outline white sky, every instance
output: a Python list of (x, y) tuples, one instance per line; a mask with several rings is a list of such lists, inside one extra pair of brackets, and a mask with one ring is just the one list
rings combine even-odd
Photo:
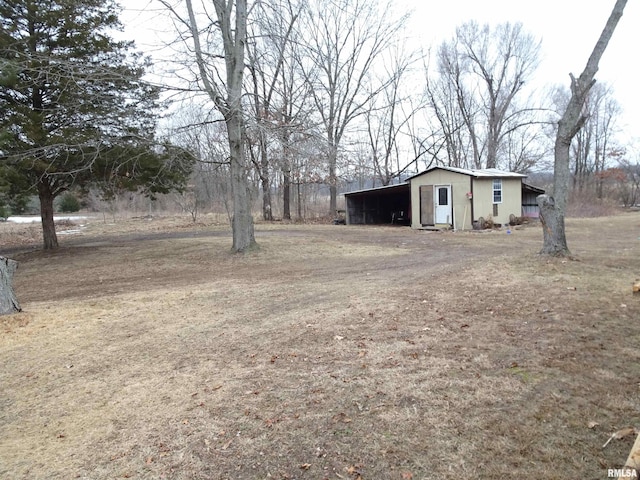
[[(458, 25), (470, 20), (475, 20), (480, 23), (522, 22), (526, 30), (542, 41), (542, 60), (536, 75), (536, 83), (542, 85), (561, 84), (569, 86), (569, 72), (577, 76), (581, 73), (614, 5), (616, 0), (394, 0), (398, 10), (410, 9), (414, 12), (409, 26), (411, 35), (426, 48), (430, 46), (436, 47), (440, 42), (451, 37)], [(615, 97), (623, 108), (623, 114), (619, 127), (624, 130), (621, 140), (640, 137), (640, 101), (638, 97), (640, 70), (640, 2), (632, 0), (625, 7), (625, 12), (601, 61), (596, 79), (612, 85)], [(150, 51), (158, 44), (158, 34), (170, 26), (163, 21), (166, 14), (158, 13), (162, 10), (154, 0), (120, 0), (125, 9), (122, 19), (127, 28), (127, 37), (132, 36), (141, 50)]]
[[(420, 34), (424, 45), (437, 45), (444, 39), (450, 38), (459, 24), (472, 20), (482, 23), (521, 22), (526, 30), (542, 41), (541, 63), (536, 75), (536, 83), (543, 85), (561, 84), (566, 86), (570, 83), (569, 72), (577, 76), (581, 73), (614, 5), (616, 0), (449, 0), (439, 1), (403, 0), (414, 7), (413, 23), (415, 31)], [(640, 107), (638, 78), (640, 73), (640, 2), (631, 0), (627, 5), (624, 13), (602, 58), (596, 80), (612, 85), (615, 97), (622, 106), (623, 115), (619, 126), (625, 130), (623, 137), (640, 137)]]

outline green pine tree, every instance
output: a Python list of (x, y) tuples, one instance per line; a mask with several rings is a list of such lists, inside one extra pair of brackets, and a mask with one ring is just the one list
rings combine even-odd
[(142, 190), (150, 194), (169, 191), (183, 186), (192, 165), (188, 157), (165, 143), (155, 142), (159, 91), (142, 79), (149, 62), (133, 51), (134, 43), (114, 40), (109, 33), (122, 28), (118, 19), (119, 7), (113, 0), (0, 0), (0, 176), (12, 176), (22, 185), (38, 194), (43, 221), (44, 249), (57, 248), (53, 211), (53, 200), (72, 186), (86, 187), (97, 184), (110, 191), (115, 189)]

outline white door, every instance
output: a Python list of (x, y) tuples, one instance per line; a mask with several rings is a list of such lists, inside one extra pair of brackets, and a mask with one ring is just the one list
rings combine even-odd
[(435, 224), (452, 224), (451, 185), (441, 186), (436, 186), (434, 190), (435, 218)]

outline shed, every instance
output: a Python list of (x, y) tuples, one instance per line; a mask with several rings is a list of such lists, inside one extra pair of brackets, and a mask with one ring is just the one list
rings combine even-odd
[(510, 215), (521, 216), (522, 202), (522, 180), (526, 175), (494, 169), (475, 170), (450, 167), (434, 167), (407, 179), (411, 186), (411, 199), (412, 211), (416, 213), (412, 218), (411, 226), (415, 228), (432, 227), (462, 229), (473, 229), (473, 223), (481, 218), (492, 219), (494, 223), (508, 223)]
[(405, 224), (417, 229), (424, 228), (440, 228), (471, 229), (480, 218), (502, 224), (508, 223), (511, 215), (520, 217), (526, 213), (533, 218), (536, 211), (531, 203), (535, 203), (535, 197), (545, 191), (522, 183), (526, 175), (494, 169), (478, 170), (436, 166), (410, 177), (402, 184), (345, 193), (346, 217), (346, 224)]

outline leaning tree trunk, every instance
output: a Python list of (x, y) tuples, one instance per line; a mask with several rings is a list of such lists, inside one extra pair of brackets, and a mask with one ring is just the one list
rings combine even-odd
[(582, 127), (586, 119), (582, 111), (584, 103), (595, 80), (599, 62), (623, 13), (627, 0), (617, 0), (603, 31), (600, 36), (583, 72), (578, 79), (571, 75), (571, 98), (563, 115), (558, 124), (554, 153), (555, 157), (554, 172), (554, 188), (553, 197), (542, 195), (538, 197), (537, 201), (540, 208), (540, 217), (544, 229), (542, 254), (557, 256), (569, 256), (570, 252), (566, 241), (564, 221), (568, 196), (570, 173), (570, 148), (572, 140)]
[(5, 315), (22, 311), (15, 296), (12, 284), (13, 275), (18, 265), (16, 261), (0, 256), (0, 315)]
[(555, 160), (554, 183), (555, 196), (541, 195), (537, 197), (537, 202), (540, 209), (540, 220), (543, 227), (543, 247), (539, 254), (562, 257), (567, 257), (571, 255), (566, 239), (565, 226), (565, 215), (568, 196), (568, 188), (570, 181), (570, 147), (574, 134), (567, 128), (572, 124), (577, 132), (584, 122), (584, 118), (572, 118), (565, 122), (566, 112), (564, 118), (560, 121), (555, 146)]

